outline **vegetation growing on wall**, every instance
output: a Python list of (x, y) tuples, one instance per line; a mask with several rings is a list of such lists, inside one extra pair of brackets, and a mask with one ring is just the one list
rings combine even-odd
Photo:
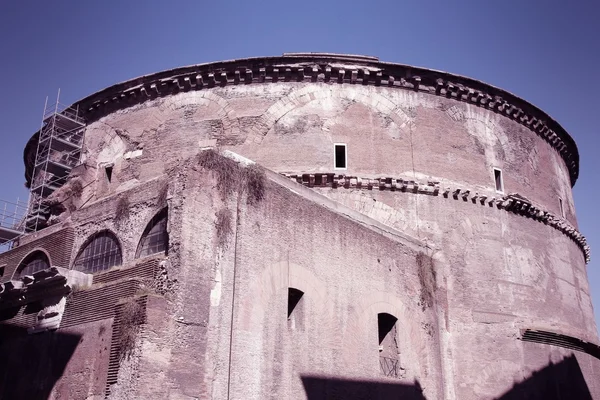
[(421, 252), (419, 252), (416, 257), (416, 261), (418, 270), (418, 275), (421, 287), (419, 304), (421, 305), (423, 311), (428, 308), (433, 306), (436, 287), (436, 272), (432, 258)]
[(163, 207), (167, 205), (168, 189), (168, 184), (169, 183), (165, 182), (161, 184), (157, 198), (157, 204), (159, 207)]
[(221, 208), (216, 214), (216, 218), (215, 225), (219, 247), (224, 248), (226, 247), (228, 238), (233, 231), (232, 226), (232, 219), (231, 212), (226, 208)]
[(259, 202), (264, 198), (265, 188), (265, 175), (263, 170), (255, 164), (244, 169), (245, 186), (247, 193), (247, 199), (250, 204), (255, 204)]
[(130, 206), (129, 201), (127, 197), (120, 197), (118, 201), (116, 206), (114, 218), (116, 222), (120, 222), (127, 218), (129, 216), (129, 212)]
[(142, 304), (134, 298), (132, 298), (123, 303), (121, 308), (120, 323), (120, 329), (118, 341), (119, 356), (121, 360), (129, 358), (135, 346), (135, 341), (140, 329), (140, 325), (144, 322), (144, 308)]
[(264, 198), (265, 190), (265, 176), (264, 172), (259, 166), (255, 165), (244, 167), (237, 162), (221, 155), (218, 151), (210, 149), (201, 152), (198, 157), (198, 163), (203, 167), (215, 173), (217, 182), (217, 189), (224, 201), (230, 195), (235, 192), (242, 193), (246, 193), (248, 203), (255, 204)]
[(70, 186), (71, 196), (75, 198), (80, 198), (83, 191), (83, 186), (82, 182), (80, 178), (75, 178), (70, 181)]

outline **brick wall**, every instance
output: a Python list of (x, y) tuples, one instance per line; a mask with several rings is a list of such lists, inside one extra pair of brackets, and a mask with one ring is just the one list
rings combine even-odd
[(35, 250), (43, 250), (48, 256), (52, 266), (66, 268), (70, 268), (70, 261), (74, 237), (74, 230), (70, 226), (17, 247), (0, 255), (0, 266), (5, 265), (4, 275), (0, 278), (1, 282), (9, 281), (13, 276), (21, 261), (30, 253)]

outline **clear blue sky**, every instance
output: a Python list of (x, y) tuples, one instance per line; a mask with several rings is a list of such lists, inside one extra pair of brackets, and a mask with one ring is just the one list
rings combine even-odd
[(600, 4), (597, 0), (547, 1), (540, 0), (370, 1), (190, 1), (4, 1), (0, 2), (0, 76), (3, 80), (0, 91), (0, 168), (3, 172), (0, 187), (0, 199), (27, 198), (23, 175), (22, 150), (29, 137), (39, 128), (45, 97), (54, 96), (60, 86), (63, 102), (68, 104), (114, 83), (169, 68), (197, 63), (253, 56), (279, 55), (285, 52), (315, 51), (374, 55), (385, 61), (403, 63), (443, 70), (479, 79), (512, 92), (537, 105), (559, 121), (576, 140), (581, 156), (580, 177), (574, 189), (580, 228), (592, 247), (592, 259), (588, 269), (597, 321), (600, 321), (600, 229), (596, 203), (600, 190), (597, 172), (600, 165), (600, 99)]

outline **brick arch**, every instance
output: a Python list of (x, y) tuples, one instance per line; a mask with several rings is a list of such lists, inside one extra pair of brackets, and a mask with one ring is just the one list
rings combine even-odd
[(403, 111), (401, 107), (396, 104), (388, 98), (367, 88), (360, 86), (351, 86), (352, 90), (347, 90), (345, 86), (341, 86), (321, 85), (315, 84), (303, 87), (292, 92), (269, 107), (255, 124), (248, 138), (254, 142), (260, 143), (274, 125), (283, 117), (288, 113), (296, 108), (301, 107), (313, 101), (328, 98), (334, 98), (348, 100), (358, 102), (378, 111), (391, 118), (394, 123), (403, 131), (411, 131), (414, 127), (414, 123), (411, 117)]
[(321, 307), (325, 304), (326, 290), (325, 285), (317, 278), (313, 272), (299, 265), (282, 261), (270, 265), (263, 270), (257, 279), (253, 281), (247, 293), (248, 298), (253, 299), (248, 311), (241, 311), (242, 315), (242, 329), (249, 331), (260, 331), (271, 299), (276, 296), (289, 287), (293, 287), (302, 291), (307, 299)]
[[(408, 377), (419, 376), (422, 368), (420, 358), (425, 352), (427, 345), (425, 341), (419, 341), (418, 338), (425, 335), (419, 322), (423, 318), (419, 315), (415, 315), (420, 309), (414, 311), (408, 310), (404, 302), (393, 294), (382, 292), (376, 292), (362, 298), (348, 317), (348, 323), (343, 335), (344, 362), (354, 365), (360, 365), (376, 374), (379, 370), (379, 362), (376, 349), (377, 349), (377, 314), (382, 313), (387, 313), (397, 318), (397, 329), (400, 343), (401, 359), (405, 365), (409, 365)], [(369, 354), (365, 354), (365, 349), (369, 349)]]
[(234, 135), (238, 135), (240, 131), (239, 123), (235, 115), (235, 110), (232, 108), (227, 100), (211, 91), (191, 91), (169, 99), (167, 106), (171, 110), (188, 105), (197, 105), (200, 99), (206, 100), (219, 106), (220, 110), (217, 116), (223, 121), (224, 133), (225, 136)]
[(118, 249), (121, 261), (118, 265), (122, 265), (124, 260), (124, 256), (123, 245), (117, 235), (110, 229), (102, 228), (97, 230), (92, 233), (87, 235), (86, 239), (80, 244), (74, 257), (71, 262), (70, 269), (76, 270), (76, 264), (84, 251), (88, 245), (92, 243), (98, 236), (105, 234), (109, 236), (115, 243)]
[(142, 243), (150, 231), (159, 220), (163, 217), (166, 219), (167, 226), (166, 247), (166, 252), (168, 253), (169, 240), (168, 231), (169, 227), (168, 223), (169, 211), (168, 206), (160, 208), (156, 211), (149, 216), (151, 217), (146, 217), (144, 220), (143, 230), (139, 234), (135, 251), (134, 256), (135, 259), (142, 258), (139, 253), (141, 249)]
[(51, 268), (52, 264), (52, 262), (49, 252), (44, 249), (40, 247), (36, 247), (30, 251), (23, 257), (21, 258), (17, 264), (17, 267), (15, 268), (11, 277), (11, 281), (16, 276), (18, 276), (25, 266), (23, 264), (24, 261), (34, 254), (39, 252), (43, 253), (48, 261), (48, 264)]

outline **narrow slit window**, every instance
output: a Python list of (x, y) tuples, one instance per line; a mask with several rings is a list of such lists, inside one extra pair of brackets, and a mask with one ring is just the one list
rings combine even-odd
[(387, 313), (378, 313), (379, 354), (380, 370), (383, 375), (389, 377), (398, 378), (403, 376), (403, 371), (400, 365), (400, 353), (398, 340), (397, 323), (397, 318)]
[(335, 160), (335, 169), (346, 169), (347, 167), (347, 148), (346, 144), (334, 144)]
[(565, 218), (565, 215), (563, 202), (562, 198), (559, 198), (559, 202), (560, 214), (562, 218)]
[(106, 176), (109, 183), (110, 183), (112, 178), (113, 167), (112, 165), (110, 166), (106, 166), (105, 169)]
[(379, 343), (380, 347), (386, 338), (393, 330), (395, 326), (397, 319), (393, 316), (389, 314), (385, 313), (379, 313), (378, 316), (378, 323)]
[(498, 168), (494, 168), (494, 170), (495, 188), (497, 192), (504, 192), (503, 181), (502, 175), (502, 171)]
[(1, 278), (4, 274), (5, 269), (6, 265), (5, 263), (5, 265), (1, 265), (0, 268), (0, 276)]
[(304, 293), (301, 291), (297, 289), (293, 288), (288, 288), (288, 315), (287, 313), (288, 319), (289, 319), (296, 308), (302, 297)]

